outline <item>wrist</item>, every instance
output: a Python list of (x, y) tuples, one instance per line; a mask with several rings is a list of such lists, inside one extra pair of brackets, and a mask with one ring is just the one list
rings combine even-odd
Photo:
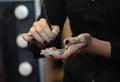
[(96, 55), (107, 58), (109, 58), (111, 53), (111, 47), (110, 42), (97, 39), (93, 37), (91, 39), (91, 44), (90, 53)]

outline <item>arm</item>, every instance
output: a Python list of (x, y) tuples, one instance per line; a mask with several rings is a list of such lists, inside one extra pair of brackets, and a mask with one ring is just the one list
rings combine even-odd
[[(65, 8), (65, 4), (64, 0), (45, 0), (44, 2), (48, 17), (49, 23), (53, 25), (58, 25), (60, 28), (61, 26), (60, 31), (61, 33), (62, 31), (64, 22), (65, 22), (66, 17)], [(28, 48), (33, 54), (35, 58), (44, 57), (39, 55), (42, 48), (41, 48), (34, 44), (29, 42), (29, 47)], [(59, 44), (60, 40), (60, 34), (59, 34), (54, 42), (54, 45), (59, 48), (60, 46), (61, 45), (57, 45), (55, 44)], [(42, 8), (41, 14), (38, 19), (38, 21), (42, 18), (46, 18), (45, 15), (45, 13), (43, 9), (43, 5)]]
[(100, 56), (106, 58), (110, 58), (111, 54), (111, 45), (109, 41), (105, 41), (97, 39), (93, 37), (91, 39), (91, 46), (88, 52), (88, 53)]

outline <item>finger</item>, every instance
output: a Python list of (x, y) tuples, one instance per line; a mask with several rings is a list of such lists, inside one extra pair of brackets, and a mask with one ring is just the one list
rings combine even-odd
[(47, 20), (41, 19), (41, 21), (39, 22), (43, 28), (43, 29), (45, 32), (49, 37), (52, 42), (53, 40), (54, 42), (55, 38), (50, 28), (52, 27), (48, 25), (46, 21)]
[(34, 25), (36, 28), (35, 29), (38, 33), (45, 41), (49, 43), (50, 41), (50, 39), (46, 32), (44, 31), (42, 26), (40, 26), (42, 25), (38, 23), (40, 22), (35, 22)]
[(38, 47), (42, 48), (46, 47), (45, 46), (41, 44), (41, 43), (34, 39), (32, 35), (29, 33), (25, 33), (27, 34), (22, 34), (23, 39), (31, 43), (33, 43), (37, 45)]
[(40, 55), (44, 55), (46, 57), (52, 59), (50, 58), (55, 58), (49, 54), (44, 50), (41, 50)]
[(77, 42), (76, 38), (75, 37), (72, 37), (64, 39), (63, 43), (68, 46), (72, 44), (76, 44)]
[(72, 44), (81, 43), (85, 43), (85, 37), (81, 35), (82, 36), (77, 37), (79, 36), (75, 37), (68, 38), (64, 40), (64, 44), (71, 45)]
[(55, 37), (59, 34), (60, 30), (59, 26), (55, 25), (53, 26), (52, 27), (52, 32)]
[(32, 40), (33, 38), (31, 34), (29, 33), (24, 33), (26, 34), (22, 34), (22, 38), (26, 41), (27, 41), (27, 42)]
[(87, 43), (80, 43), (76, 44), (72, 44), (68, 49), (68, 53), (69, 52), (68, 54), (73, 54), (80, 52), (86, 44)]
[(41, 43), (34, 39), (33, 38), (30, 42), (36, 45), (40, 48), (45, 48), (45, 45), (41, 44)]
[(91, 37), (93, 37), (88, 33), (85, 33), (81, 34), (77, 36), (79, 40), (79, 42), (89, 43), (91, 41)]
[(41, 50), (41, 53), (39, 54), (43, 55), (48, 58), (56, 59), (60, 60), (64, 60), (63, 56), (62, 55), (54, 54), (50, 54), (45, 51), (47, 50)]
[(31, 27), (30, 32), (34, 38), (36, 40), (43, 45), (44, 45), (44, 39), (32, 28)]
[(82, 47), (86, 44), (84, 43), (80, 43), (78, 44), (72, 44), (63, 54), (59, 55), (51, 55), (55, 58), (58, 59), (68, 59), (66, 58), (71, 57), (77, 53), (81, 51), (80, 50), (82, 51)]
[(50, 40), (53, 41), (55, 40), (55, 37), (51, 30), (48, 29), (48, 27), (45, 27), (44, 30), (49, 37)]
[(61, 54), (57, 55), (59, 54), (50, 54), (45, 51), (47, 50), (41, 50), (41, 54), (45, 56), (45, 57), (52, 58), (59, 60), (65, 60), (67, 57), (65, 55)]

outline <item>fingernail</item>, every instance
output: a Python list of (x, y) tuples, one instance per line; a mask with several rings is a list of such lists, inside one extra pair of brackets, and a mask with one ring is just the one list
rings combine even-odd
[(67, 44), (71, 42), (69, 40), (65, 40), (65, 44)]
[(55, 39), (55, 38), (52, 34), (50, 37), (51, 42), (52, 41), (56, 40)]

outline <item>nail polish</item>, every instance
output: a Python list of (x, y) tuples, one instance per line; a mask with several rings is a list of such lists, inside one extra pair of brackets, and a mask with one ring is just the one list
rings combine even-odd
[(65, 44), (67, 44), (71, 42), (69, 40), (65, 40)]
[(52, 34), (50, 37), (51, 42), (52, 41), (56, 40), (55, 39), (55, 38)]

